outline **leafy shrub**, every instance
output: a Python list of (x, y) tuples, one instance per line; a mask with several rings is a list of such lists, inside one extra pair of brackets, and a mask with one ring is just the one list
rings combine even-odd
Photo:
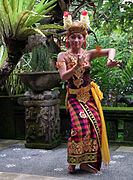
[[(112, 105), (116, 105), (116, 96), (122, 94), (126, 93), (131, 93), (132, 91), (129, 92), (129, 88), (131, 90), (133, 86), (133, 79), (132, 81), (133, 73), (132, 75), (133, 69), (132, 70), (133, 65), (133, 61), (131, 56), (132, 48), (131, 44), (130, 43), (130, 39), (132, 36), (132, 34), (124, 33), (120, 34), (116, 32), (111, 34), (110, 36), (104, 35), (99, 31), (96, 31), (96, 35), (98, 39), (99, 44), (97, 44), (103, 48), (115, 48), (116, 50), (116, 57), (115, 59), (119, 60), (121, 63), (121, 67), (108, 68), (106, 65), (107, 59), (107, 57), (102, 57), (93, 59), (91, 65), (91, 78), (95, 80), (95, 82), (99, 85), (101, 89), (104, 93), (105, 100), (103, 101), (104, 105), (110, 105), (109, 98), (111, 102), (114, 96), (115, 97)], [(96, 44), (95, 38), (92, 36), (90, 36), (87, 41), (88, 41), (89, 45), (88, 49), (94, 49)], [(111, 98), (108, 97), (110, 96)]]
[(40, 46), (38, 47), (33, 49), (32, 54), (32, 58), (30, 63), (32, 71), (34, 72), (36, 71), (40, 71), (49, 70), (49, 65), (50, 67), (49, 60), (49, 52), (47, 47)]

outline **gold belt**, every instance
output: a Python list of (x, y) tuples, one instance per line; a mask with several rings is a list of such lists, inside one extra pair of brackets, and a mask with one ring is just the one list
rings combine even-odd
[(73, 89), (69, 88), (68, 89), (69, 94), (73, 94), (77, 95), (76, 98), (79, 102), (81, 102), (85, 103), (89, 100), (90, 94), (89, 93), (90, 89), (90, 85), (88, 85), (88, 86), (77, 89)]

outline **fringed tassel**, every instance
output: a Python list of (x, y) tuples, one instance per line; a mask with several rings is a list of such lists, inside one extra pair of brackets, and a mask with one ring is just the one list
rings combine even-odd
[(86, 40), (84, 43), (84, 46), (86, 49), (87, 45)]
[(68, 91), (68, 86), (66, 86), (66, 90), (67, 90), (66, 94), (65, 103), (66, 108), (66, 112), (68, 112), (68, 93), (69, 89)]
[(66, 46), (68, 49), (69, 45), (69, 42), (67, 40), (66, 42)]

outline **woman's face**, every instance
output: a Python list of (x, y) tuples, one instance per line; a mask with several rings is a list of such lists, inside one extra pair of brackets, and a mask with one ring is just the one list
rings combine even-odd
[(84, 36), (82, 34), (78, 33), (74, 33), (70, 35), (69, 38), (70, 47), (77, 48), (81, 48), (85, 40)]

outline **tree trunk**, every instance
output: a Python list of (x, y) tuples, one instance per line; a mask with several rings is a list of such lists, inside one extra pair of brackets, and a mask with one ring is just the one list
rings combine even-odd
[(12, 38), (6, 38), (4, 39), (5, 41), (8, 53), (8, 57), (5, 60), (3, 64), (0, 69), (0, 86), (2, 86), (5, 82), (5, 81), (11, 73), (15, 68), (17, 64), (24, 52), (23, 51), (27, 43), (27, 40), (22, 41), (16, 40)]

